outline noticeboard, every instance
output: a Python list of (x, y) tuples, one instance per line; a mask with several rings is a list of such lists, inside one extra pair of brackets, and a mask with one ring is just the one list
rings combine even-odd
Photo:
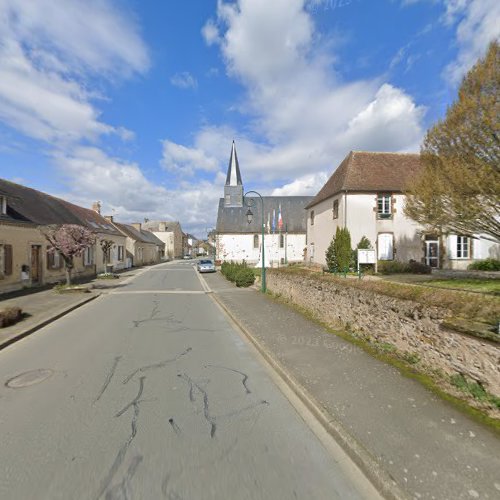
[(375, 264), (376, 262), (375, 250), (361, 249), (357, 249), (358, 255), (358, 264)]

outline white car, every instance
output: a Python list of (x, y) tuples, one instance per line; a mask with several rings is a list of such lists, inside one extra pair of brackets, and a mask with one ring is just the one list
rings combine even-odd
[(209, 272), (216, 272), (216, 269), (214, 264), (212, 260), (208, 259), (203, 259), (199, 261), (198, 260), (197, 267), (198, 272), (202, 273)]

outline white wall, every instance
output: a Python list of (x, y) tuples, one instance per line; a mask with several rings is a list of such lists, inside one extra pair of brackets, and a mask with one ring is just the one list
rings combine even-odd
[[(346, 223), (351, 235), (351, 244), (354, 249), (363, 236), (367, 237), (375, 249), (379, 233), (388, 233), (393, 235), (393, 247), (395, 251), (395, 259), (405, 261), (412, 259), (420, 261), (423, 256), (423, 246), (420, 235), (416, 233), (420, 227), (403, 214), (404, 195), (393, 195), (393, 214), (392, 219), (377, 219), (376, 205), (377, 201), (377, 193), (363, 194), (350, 194), (346, 195), (341, 194), (322, 202), (308, 210), (307, 219), (308, 241), (308, 261), (313, 263), (322, 265), (326, 264), (325, 253), (336, 231), (337, 226), (342, 227)], [(336, 198), (339, 202), (338, 219), (333, 219), (333, 202)], [(314, 224), (311, 224), (311, 210), (315, 211)]]
[[(224, 261), (235, 261), (240, 262), (244, 260), (250, 264), (261, 265), (261, 244), (262, 236), (258, 234), (258, 248), (254, 248), (254, 234), (219, 234), (217, 237), (217, 259)], [(306, 245), (306, 234), (283, 234), (284, 242), (284, 247), (280, 248), (279, 244), (280, 240), (280, 234), (265, 234), (264, 240), (265, 244), (265, 263), (267, 267), (277, 266), (286, 260), (290, 262), (303, 262), (303, 251)]]
[(165, 243), (165, 247), (164, 252), (165, 257), (169, 257), (173, 258), (175, 256), (174, 239), (174, 232), (168, 232), (162, 231), (164, 232), (153, 232), (154, 235), (164, 243)]

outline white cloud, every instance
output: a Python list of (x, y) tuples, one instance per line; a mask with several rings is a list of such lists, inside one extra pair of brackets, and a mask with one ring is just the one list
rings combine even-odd
[(166, 170), (184, 175), (192, 175), (196, 170), (211, 171), (216, 171), (218, 167), (217, 159), (206, 155), (202, 150), (194, 148), (188, 148), (167, 140), (162, 141), (163, 147), (163, 155), (161, 164)]
[(351, 149), (367, 149), (397, 151), (415, 149), (423, 135), (422, 121), (425, 109), (415, 104), (410, 94), (379, 79), (344, 82), (336, 69), (341, 69), (341, 62), (336, 60), (335, 43), (327, 43), (317, 34), (313, 19), (306, 9), (309, 4), (304, 0), (240, 0), (234, 4), (219, 0), (217, 11), (217, 20), (208, 22), (203, 33), (207, 43), (213, 43), (214, 37), (207, 36), (207, 31), (215, 34), (229, 75), (239, 80), (246, 90), (246, 99), (238, 104), (238, 110), (250, 119), (250, 128), (244, 133), (216, 125), (203, 128), (196, 134), (192, 148), (218, 160), (221, 172), (226, 170), (231, 140), (235, 138), (244, 182), (256, 182), (283, 181), (283, 192), (299, 191), (316, 175), (332, 170)]
[(180, 72), (182, 73), (177, 73), (170, 78), (171, 84), (177, 87), (182, 89), (197, 88), (198, 84), (197, 80), (188, 72)]
[(216, 44), (220, 42), (220, 38), (218, 29), (213, 20), (209, 19), (205, 24), (202, 29), (202, 35), (206, 43), (210, 46)]
[(458, 54), (455, 60), (445, 68), (445, 77), (453, 84), (457, 84), (465, 74), (485, 52), (490, 42), (500, 36), (500, 3), (496, 0), (449, 0), (446, 4), (446, 13), (443, 20), (449, 25), (456, 25), (456, 41), (458, 48)]
[(54, 152), (54, 160), (61, 172), (72, 180), (78, 178), (78, 184), (68, 191), (59, 195), (65, 199), (90, 208), (92, 203), (99, 199), (102, 203), (102, 212), (107, 215), (115, 214), (116, 220), (124, 222), (140, 222), (145, 218), (161, 220), (180, 220), (184, 230), (188, 230), (201, 237), (205, 235), (205, 228), (213, 226), (215, 220), (218, 200), (220, 196), (220, 178), (213, 183), (206, 181), (196, 181), (184, 182), (172, 187), (158, 185), (146, 178), (138, 164), (111, 157), (99, 148), (78, 146), (68, 153)]
[(272, 192), (272, 196), (301, 196), (310, 195), (314, 196), (318, 192), (328, 179), (327, 172), (317, 172), (319, 173), (305, 175), (279, 188), (274, 189)]
[(112, 8), (108, 0), (93, 0), (85, 2), (66, 0), (62, 9), (61, 2), (53, 0), (38, 0), (34, 2), (22, 2), (11, 0), (0, 0), (0, 120), (27, 135), (59, 146), (84, 139), (93, 141), (103, 134), (115, 133), (125, 139), (130, 138), (131, 133), (123, 128), (115, 128), (101, 121), (99, 112), (91, 102), (100, 94), (89, 89), (89, 79), (94, 77), (114, 79), (145, 71), (149, 64), (148, 54), (134, 23), (120, 11)]

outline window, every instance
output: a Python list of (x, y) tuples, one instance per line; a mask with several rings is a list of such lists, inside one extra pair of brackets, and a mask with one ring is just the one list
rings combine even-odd
[(457, 259), (468, 259), (469, 257), (469, 238), (466, 236), (457, 236), (456, 253)]
[(59, 252), (53, 251), (47, 251), (47, 269), (58, 269), (62, 267), (62, 264), (63, 260), (60, 255)]
[(382, 219), (387, 219), (392, 217), (392, 198), (390, 194), (379, 194), (377, 197), (377, 218)]
[(12, 245), (0, 245), (0, 280), (4, 277), (12, 274), (13, 266), (13, 258)]
[(338, 200), (334, 200), (333, 203), (333, 219), (337, 219), (339, 215), (339, 202)]
[(253, 237), (253, 248), (255, 249), (259, 248), (259, 235), (257, 234), (256, 233)]
[(230, 194), (226, 194), (225, 197), (225, 204), (227, 205), (231, 204), (231, 198)]
[(314, 225), (314, 220), (315, 214), (313, 209), (310, 213), (310, 217), (311, 225)]
[(378, 260), (393, 260), (394, 256), (393, 243), (393, 233), (379, 233), (378, 236), (377, 247), (378, 245)]
[(118, 246), (118, 259), (119, 261), (123, 261), (124, 259), (124, 246), (120, 246), (122, 245)]
[(284, 235), (282, 234), (280, 234), (280, 248), (284, 248)]
[(92, 247), (86, 247), (83, 254), (83, 262), (84, 266), (88, 266), (92, 265), (93, 261), (93, 251)]

